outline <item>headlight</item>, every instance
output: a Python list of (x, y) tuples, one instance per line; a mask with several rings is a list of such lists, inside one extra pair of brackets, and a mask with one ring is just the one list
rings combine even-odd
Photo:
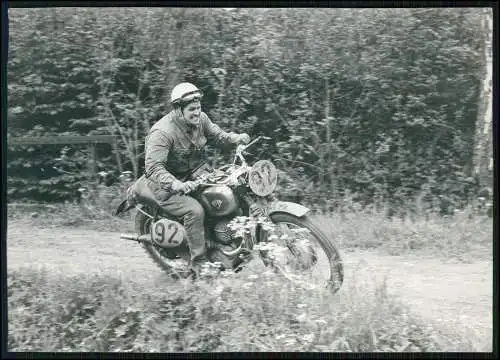
[(253, 165), (249, 172), (248, 178), (248, 182), (251, 189), (256, 195), (261, 196), (266, 196), (271, 194), (275, 190), (277, 183), (277, 170), (273, 163), (267, 160), (260, 160)]

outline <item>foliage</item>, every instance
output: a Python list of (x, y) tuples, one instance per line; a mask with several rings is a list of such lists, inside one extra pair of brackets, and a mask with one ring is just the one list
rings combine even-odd
[(131, 180), (124, 176), (119, 181), (109, 187), (104, 183), (95, 184), (94, 182), (84, 181), (81, 182), (82, 186), (77, 190), (79, 195), (77, 200), (61, 202), (55, 205), (37, 202), (25, 203), (14, 202), (10, 203), (8, 211), (9, 221), (26, 221), (35, 222), (37, 227), (83, 226), (103, 231), (134, 231), (133, 214), (129, 213), (123, 214), (118, 217), (113, 215), (119, 205), (124, 199), (123, 195), (131, 184)]
[[(472, 175), (473, 138), (483, 65), (482, 52), (484, 35), (480, 27), (481, 9), (467, 8), (431, 9), (308, 9), (308, 17), (299, 9), (248, 9), (126, 8), (106, 9), (61, 8), (57, 9), (11, 9), (9, 38), (9, 135), (37, 135), (68, 132), (79, 134), (109, 133), (119, 135), (117, 154), (105, 148), (99, 150), (99, 171), (131, 170), (136, 177), (142, 172), (144, 138), (150, 126), (168, 111), (168, 94), (173, 85), (182, 80), (195, 82), (204, 92), (203, 109), (224, 129), (274, 137), (273, 141), (260, 147), (254, 157), (268, 157), (291, 177), (282, 183), (281, 192), (324, 210), (338, 208), (345, 197), (350, 196), (364, 205), (383, 200), (394, 210), (413, 199), (434, 200), (443, 213), (465, 205), (477, 190), (477, 182)], [(30, 148), (9, 149), (9, 194), (11, 198), (36, 197), (38, 192), (53, 200), (72, 197), (82, 179), (66, 177), (47, 170), (47, 159), (59, 157), (60, 148), (46, 146), (46, 155), (31, 158)], [(73, 161), (83, 169), (89, 157), (76, 157)], [(207, 160), (218, 165), (220, 153), (215, 150)], [(36, 181), (52, 179), (51, 183), (41, 186)]]
[(407, 217), (396, 217), (389, 219), (385, 216), (385, 210), (381, 209), (377, 210), (372, 208), (364, 209), (351, 203), (350, 209), (345, 211), (327, 216), (323, 215), (316, 216), (323, 229), (329, 233), (338, 243), (341, 249), (352, 251), (358, 249), (375, 249), (383, 253), (391, 255), (416, 254), (423, 257), (431, 256), (457, 260), (464, 263), (469, 263), (477, 259), (490, 258), (493, 244), (493, 224), (492, 219), (480, 214), (483, 210), (470, 208), (463, 211), (457, 211), (454, 215), (442, 217), (437, 213), (415, 213)]
[(11, 351), (157, 352), (280, 351), (354, 351), (460, 351), (481, 350), (474, 344), (475, 338), (458, 335), (453, 338), (415, 316), (396, 298), (389, 295), (384, 284), (374, 284), (356, 280), (335, 298), (320, 289), (308, 290), (293, 286), (271, 273), (263, 272), (257, 275), (234, 274), (220, 277), (209, 282), (167, 281), (162, 277), (153, 283), (125, 282), (121, 279), (102, 274), (76, 275), (54, 274), (27, 268), (7, 273), (9, 318), (8, 347)]
[[(89, 49), (92, 43), (91, 36), (92, 23), (86, 19), (80, 19), (77, 13), (68, 12), (61, 9), (54, 8), (46, 10), (29, 9), (19, 11), (19, 16), (10, 16), (9, 60), (8, 64), (9, 118), (8, 132), (10, 136), (38, 136), (59, 134), (63, 135), (86, 134), (101, 122), (94, 110), (96, 91), (94, 68), (88, 63)], [(50, 145), (46, 146), (29, 146), (9, 148), (8, 176), (9, 198), (27, 197), (35, 200), (60, 201), (74, 196), (78, 183), (88, 177), (85, 173), (89, 156), (86, 149)], [(53, 166), (64, 169), (58, 172)]]

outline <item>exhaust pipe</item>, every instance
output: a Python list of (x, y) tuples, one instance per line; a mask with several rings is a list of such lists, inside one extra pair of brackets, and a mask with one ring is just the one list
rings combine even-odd
[(221, 252), (228, 257), (232, 258), (244, 253), (250, 253), (251, 251), (250, 249), (246, 248), (245, 244), (242, 242), (239, 247), (235, 249), (230, 251), (226, 251), (222, 249), (220, 249)]
[(120, 239), (125, 240), (135, 241), (143, 243), (151, 244), (152, 245), (154, 244), (151, 239), (151, 236), (148, 234), (139, 235), (135, 234), (121, 234), (120, 237)]
[(240, 247), (231, 251), (226, 251), (222, 249), (219, 250), (226, 256), (229, 257), (234, 257), (240, 254), (240, 251), (241, 253), (243, 249), (242, 248), (240, 244)]

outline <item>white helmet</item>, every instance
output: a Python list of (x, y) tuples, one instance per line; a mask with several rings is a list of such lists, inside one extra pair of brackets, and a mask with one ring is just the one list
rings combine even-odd
[(179, 84), (174, 87), (171, 93), (171, 104), (177, 104), (181, 102), (185, 102), (190, 101), (196, 98), (202, 98), (202, 93), (196, 86), (188, 82), (184, 82)]

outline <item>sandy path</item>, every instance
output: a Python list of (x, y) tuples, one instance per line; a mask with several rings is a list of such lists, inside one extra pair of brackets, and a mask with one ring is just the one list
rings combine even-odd
[[(492, 314), (493, 266), (492, 261), (479, 261), (468, 264), (459, 263), (441, 259), (412, 256), (389, 256), (371, 252), (349, 252), (344, 254), (346, 270), (346, 285), (354, 276), (369, 279), (374, 278), (380, 280), (387, 276), (388, 291), (399, 296), (414, 310), (435, 323), (452, 329), (457, 327), (468, 328), (482, 338), (485, 344), (491, 344), (492, 334)], [(157, 277), (158, 271), (154, 264), (145, 256), (144, 250), (134, 242), (126, 242), (119, 239), (119, 233), (101, 232), (79, 228), (36, 229), (27, 224), (9, 221), (7, 237), (7, 265), (9, 270), (24, 267), (44, 267), (65, 273), (93, 273), (110, 272), (128, 279), (143, 282)]]

